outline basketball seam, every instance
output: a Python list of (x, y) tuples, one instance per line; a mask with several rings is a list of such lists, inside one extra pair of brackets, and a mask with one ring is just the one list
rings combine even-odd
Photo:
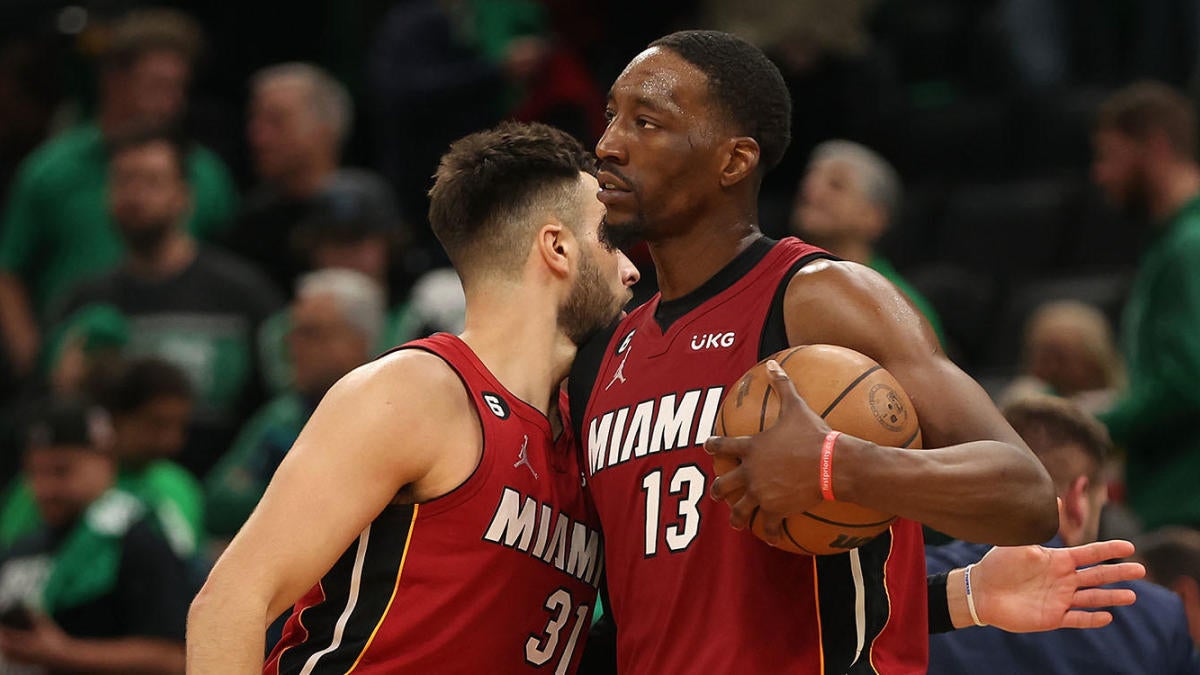
[(862, 528), (874, 527), (891, 523), (894, 520), (895, 516), (890, 517), (882, 521), (871, 523), (853, 523), (841, 522), (829, 519), (805, 511), (800, 514), (807, 517), (827, 524), (845, 527)]
[(782, 525), (785, 534), (794, 546), (807, 553), (814, 556), (819, 555), (798, 542), (796, 540), (791, 534), (788, 525), (788, 519), (784, 518)]
[(877, 364), (863, 372), (844, 389), (828, 406), (820, 415), (823, 420), (850, 392), (870, 375), (883, 367)]
[(901, 447), (905, 448), (909, 448), (910, 444), (915, 440), (920, 433), (920, 427), (918, 426), (914, 431), (912, 435), (903, 443)]

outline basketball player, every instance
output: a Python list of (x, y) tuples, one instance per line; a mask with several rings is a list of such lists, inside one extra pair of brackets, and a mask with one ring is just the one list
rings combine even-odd
[[(607, 232), (622, 245), (641, 238), (649, 244), (662, 292), (580, 352), (568, 383), (590, 489), (606, 536), (606, 569), (620, 673), (924, 673), (927, 659), (927, 600), (940, 590), (927, 588), (919, 521), (959, 538), (1001, 544), (1027, 544), (1049, 540), (1058, 526), (1054, 489), (1045, 471), (977, 385), (943, 355), (928, 324), (897, 289), (865, 266), (841, 261), (794, 238), (771, 242), (758, 231), (756, 205), (762, 176), (780, 160), (789, 141), (790, 99), (779, 72), (757, 48), (729, 34), (689, 30), (657, 40), (629, 64), (608, 93), (608, 128), (596, 147)], [(758, 360), (790, 345), (833, 343), (865, 352), (895, 375), (912, 398), (929, 451), (880, 448), (844, 436), (835, 440), (832, 487), (837, 497), (902, 516), (888, 532), (843, 555), (814, 558), (782, 552), (728, 526), (729, 508), (705, 498), (747, 488), (746, 497), (733, 506), (733, 524), (742, 529), (760, 508), (779, 537), (779, 514), (797, 513), (821, 500), (817, 461), (829, 429), (810, 411), (784, 410), (779, 433), (712, 444), (712, 450), (744, 459), (742, 467), (713, 484), (712, 461), (703, 450), (725, 390)]]
[(443, 334), (410, 343), (348, 375), (329, 391), (280, 467), (258, 507), (217, 563), (189, 615), (188, 666), (192, 673), (249, 673), (263, 670), (264, 630), (287, 606), (297, 603), (264, 673), (393, 673), (572, 672), (581, 654), (603, 558), (597, 523), (583, 497), (580, 466), (558, 405), (561, 384), (578, 347), (587, 336), (615, 319), (638, 275), (627, 259), (597, 238), (602, 213), (589, 154), (568, 135), (543, 125), (510, 124), (457, 141), (442, 159), (431, 195), (430, 223), (462, 278), (467, 300), (466, 328), (460, 337)]

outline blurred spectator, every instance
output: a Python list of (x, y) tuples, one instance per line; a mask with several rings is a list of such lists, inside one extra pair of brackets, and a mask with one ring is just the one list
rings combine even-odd
[(878, 135), (887, 116), (895, 112), (902, 101), (902, 92), (890, 59), (872, 43), (868, 23), (881, 3), (877, 0), (703, 0), (702, 14), (706, 27), (732, 32), (761, 47), (779, 67), (793, 99), (790, 148), (777, 167), (764, 178), (763, 189), (764, 211), (781, 215), (776, 223), (768, 217), (763, 225), (769, 234), (777, 234), (784, 223), (782, 218), (788, 197), (806, 170), (805, 161), (819, 144), (830, 137), (853, 138), (876, 144), (888, 139)]
[(278, 287), (290, 289), (306, 267), (296, 256), (292, 244), (294, 229), (327, 203), (352, 200), (372, 218), (403, 235), (393, 192), (379, 176), (361, 169), (339, 169), (342, 149), (351, 131), (353, 104), (344, 86), (320, 68), (306, 63), (288, 63), (268, 67), (254, 75), (247, 131), (253, 163), (260, 185), (249, 195), (229, 241), (231, 248), (264, 270)]
[(385, 298), (383, 289), (377, 282), (358, 272), (345, 269), (326, 269), (301, 276), (290, 312), (290, 328), (287, 343), (291, 358), (292, 388), (262, 408), (243, 428), (231, 450), (213, 470), (206, 481), (209, 530), (215, 537), (227, 539), (237, 532), (259, 500), (272, 476), (325, 392), (346, 373), (369, 360), (375, 352), (385, 321)]
[[(106, 145), (111, 138), (137, 125), (177, 122), (186, 104), (186, 90), (201, 40), (198, 27), (187, 17), (171, 10), (145, 10), (129, 14), (116, 25), (100, 65), (99, 106), (96, 119), (69, 130), (31, 154), (22, 165), (10, 193), (0, 237), (0, 331), (18, 373), (29, 373), (40, 347), (40, 325), (76, 283), (112, 269), (121, 259), (122, 246), (105, 205), (105, 180), (108, 157)], [(186, 167), (196, 197), (187, 224), (194, 234), (204, 237), (219, 233), (230, 220), (235, 208), (235, 193), (226, 169), (214, 154), (197, 147), (187, 156)]]
[[(1180, 599), (1162, 588), (1141, 580), (1111, 585), (1136, 591), (1137, 604), (1110, 608), (1115, 620), (1105, 627), (1088, 630), (1064, 629), (1042, 633), (1012, 634), (993, 627), (972, 628), (931, 636), (929, 672), (941, 675), (1035, 673), (1043, 674), (1116, 673), (1192, 674), (1200, 671), (1200, 666)], [(1099, 474), (1111, 444), (1102, 426), (1068, 401), (1043, 395), (1015, 402), (1006, 408), (1005, 416), (1038, 457), (1052, 476), (1060, 501), (1060, 530), (1048, 547), (1064, 547), (1095, 542), (1107, 489)], [(962, 542), (927, 548), (928, 573), (939, 573), (980, 561), (990, 546)]]
[(1200, 410), (1200, 307), (1200, 167), (1196, 162), (1196, 115), (1191, 102), (1162, 83), (1137, 83), (1115, 93), (1101, 108), (1096, 125), (1093, 177), (1113, 202), (1126, 210), (1147, 216), (1154, 224), (1154, 238), (1142, 256), (1122, 320), (1122, 346), (1128, 371), (1128, 384), (1113, 407), (1101, 416), (1116, 443), (1126, 449), (1128, 503), (1149, 530), (1167, 524), (1200, 525), (1200, 493), (1194, 480), (1200, 473), (1200, 434), (1194, 425)]
[[(408, 295), (412, 283), (399, 261), (409, 249), (396, 239), (394, 227), (350, 194), (338, 199), (324, 199), (315, 205), (312, 213), (298, 224), (293, 235), (293, 250), (308, 270), (336, 269), (352, 270), (365, 275), (385, 290), (389, 307), (385, 324), (372, 350), (381, 351), (423, 335), (422, 319), (409, 308)], [(267, 319), (259, 333), (261, 360), (272, 393), (288, 389), (291, 382), (290, 354), (286, 346), (289, 310), (284, 310)]]
[(103, 411), (75, 399), (50, 401), (30, 418), (24, 460), (36, 504), (45, 525), (0, 555), (0, 669), (20, 664), (35, 668), (34, 672), (181, 672), (184, 667), (184, 622), (192, 589), (187, 585), (184, 567), (148, 522), (144, 506), (134, 496), (114, 487), (116, 467), (111, 448), (112, 431)]
[[(546, 2), (533, 0), (410, 0), (394, 5), (382, 21), (368, 60), (368, 74), (380, 142), (378, 161), (384, 173), (398, 190), (404, 215), (412, 222), (422, 222), (429, 205), (425, 195), (440, 157), (449, 142), (508, 116), (525, 121), (542, 121), (557, 126), (590, 143), (604, 130), (603, 94), (573, 48), (552, 36)], [(420, 245), (435, 247), (428, 230), (420, 232)]]
[(1024, 374), (1015, 381), (1001, 398), (1008, 400), (1016, 400), (1032, 393), (1045, 393), (1067, 398), (1086, 411), (1094, 413), (1109, 408), (1115, 394), (1124, 384), (1124, 369), (1108, 321), (1097, 308), (1081, 302), (1068, 300), (1045, 303), (1036, 310), (1026, 325), (1024, 347)]
[(1200, 646), (1200, 531), (1189, 528), (1175, 526), (1162, 528), (1138, 539), (1136, 559), (1146, 566), (1148, 580), (1171, 589), (1182, 598), (1187, 615), (1193, 642)]
[(172, 135), (150, 131), (127, 135), (113, 143), (110, 176), (110, 204), (118, 231), (127, 244), (128, 255), (123, 265), (111, 274), (78, 288), (65, 304), (61, 330), (72, 331), (80, 318), (96, 311), (95, 306), (113, 307), (129, 323), (127, 355), (158, 355), (187, 372), (197, 399), (195, 421), (179, 462), (200, 477), (226, 449), (238, 426), (263, 399), (255, 346), (256, 332), (261, 322), (281, 305), (280, 299), (268, 281), (251, 268), (221, 252), (199, 245), (181, 226), (197, 196), (181, 170), (185, 151)]
[[(183, 447), (192, 407), (190, 386), (184, 373), (170, 364), (157, 358), (142, 358), (129, 361), (107, 382), (92, 385), (98, 402), (111, 418), (114, 431), (112, 450), (119, 466), (117, 484), (123, 490), (137, 497), (149, 508), (160, 531), (181, 559), (189, 559), (196, 554), (203, 531), (203, 494), (197, 480), (172, 461)], [(19, 482), (8, 495), (0, 512), (0, 548), (9, 545), (42, 525), (28, 482)]]
[(943, 344), (944, 340), (940, 320), (932, 304), (907, 282), (874, 247), (898, 212), (902, 195), (902, 185), (896, 170), (876, 152), (859, 144), (843, 140), (833, 140), (821, 144), (814, 151), (806, 174), (795, 197), (791, 218), (791, 230), (808, 241), (823, 247), (838, 257), (871, 267), (903, 291), (928, 321)]

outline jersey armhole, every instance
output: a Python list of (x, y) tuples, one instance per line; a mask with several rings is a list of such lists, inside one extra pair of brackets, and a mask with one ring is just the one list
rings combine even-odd
[(787, 331), (785, 307), (786, 292), (796, 273), (807, 264), (819, 259), (840, 260), (834, 256), (822, 251), (817, 251), (804, 256), (794, 262), (783, 276), (776, 290), (761, 334), (758, 355), (759, 361), (790, 347)]
[(620, 324), (619, 319), (586, 342), (578, 351), (568, 378), (567, 387), (570, 418), (570, 422), (575, 439), (582, 439), (583, 422), (593, 389), (610, 343)]
[(485, 471), (490, 470), (489, 455), (487, 445), (487, 432), (485, 420), (480, 404), (463, 374), (459, 370), (446, 356), (420, 344), (398, 346), (388, 351), (389, 354), (405, 349), (419, 350), (434, 356), (443, 361), (455, 375), (471, 403), (471, 408), (476, 418), (480, 435), (480, 454), (475, 466), (471, 473), (457, 485), (445, 492), (434, 497), (407, 505), (418, 504), (422, 509), (421, 513), (431, 516), (451, 509), (470, 497), (482, 487), (481, 470)]

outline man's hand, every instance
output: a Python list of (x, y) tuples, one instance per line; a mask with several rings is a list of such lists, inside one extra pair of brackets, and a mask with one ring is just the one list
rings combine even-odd
[(753, 436), (731, 437), (712, 437), (705, 442), (705, 450), (713, 455), (741, 464), (715, 480), (710, 488), (713, 499), (729, 501), (732, 506), (731, 524), (737, 529), (745, 528), (758, 509), (767, 537), (778, 537), (780, 517), (800, 513), (820, 502), (819, 461), (822, 444), (831, 428), (803, 401), (785, 371), (772, 359), (766, 366), (771, 388), (780, 399), (780, 412), (775, 424), (765, 431)]
[[(1095, 628), (1107, 625), (1114, 620), (1110, 612), (1084, 610), (1133, 604), (1137, 595), (1130, 589), (1105, 589), (1096, 587), (1116, 582), (1140, 579), (1146, 574), (1141, 564), (1131, 562), (1099, 564), (1106, 560), (1126, 557), (1134, 553), (1134, 545), (1126, 541), (1114, 540), (1067, 548), (1048, 548), (1040, 546), (994, 547), (971, 571), (973, 597), (979, 617), (985, 623), (1015, 633), (1044, 631), (1062, 628)], [(960, 603), (951, 598), (951, 615), (960, 615), (965, 603), (965, 596)], [(972, 625), (969, 617), (963, 623), (956, 616), (955, 626)]]
[(71, 638), (49, 617), (40, 613), (32, 613), (32, 625), (28, 630), (0, 628), (0, 650), (8, 660), (27, 664), (54, 667), (56, 663), (61, 663), (70, 650)]

